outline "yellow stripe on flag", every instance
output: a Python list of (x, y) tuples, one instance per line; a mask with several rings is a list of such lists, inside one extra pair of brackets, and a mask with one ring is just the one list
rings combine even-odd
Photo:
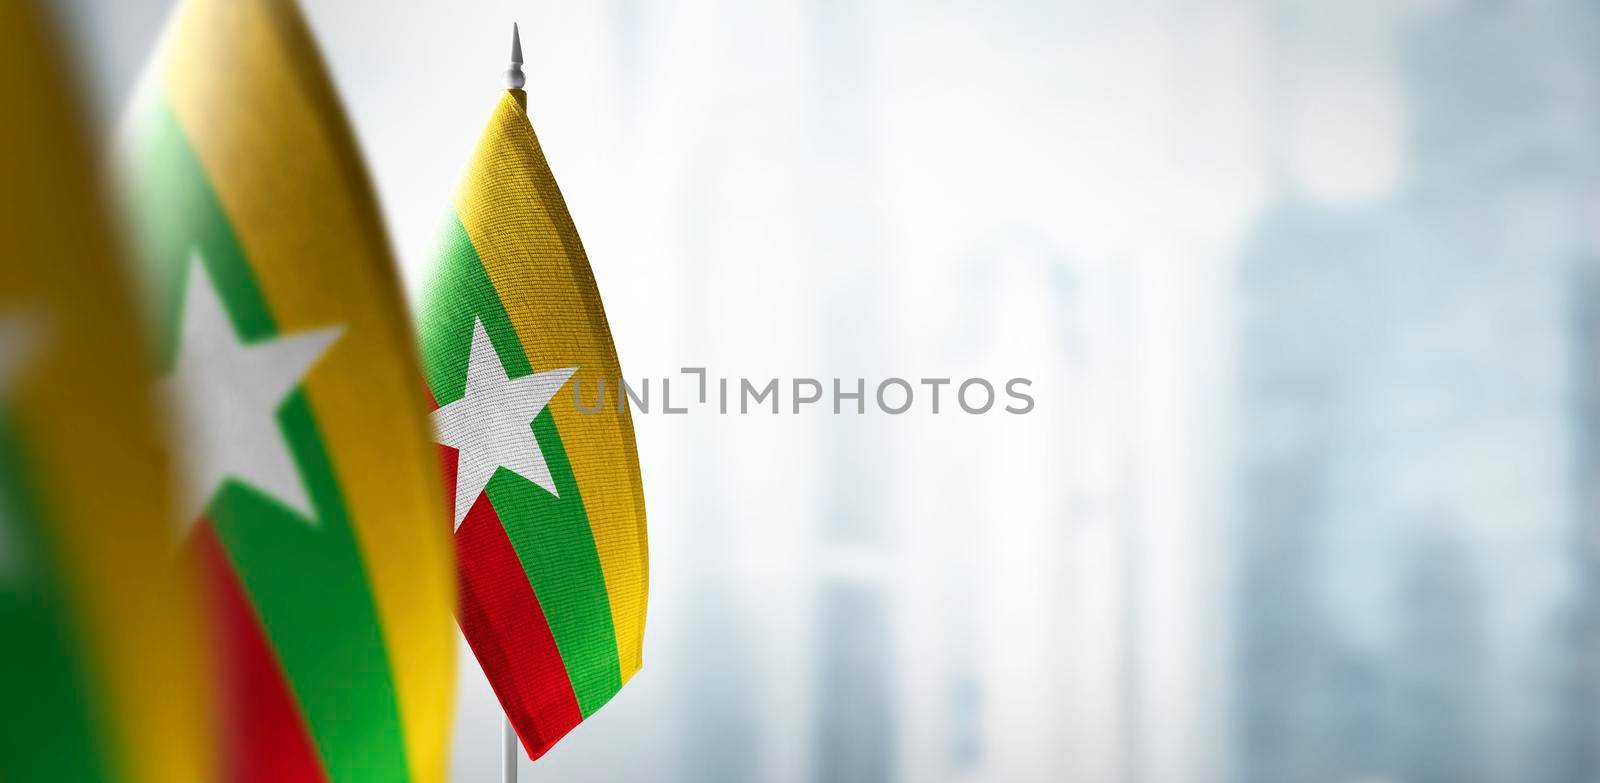
[(648, 582), (644, 502), (631, 417), (611, 406), (596, 414), (580, 414), (572, 403), (572, 388), (596, 389), (603, 378), (608, 389), (616, 388), (621, 371), (594, 278), (574, 225), (517, 94), (509, 91), (503, 95), (456, 199), (455, 208), (495, 287), (531, 363), (538, 370), (577, 366), (578, 372), (549, 406), (579, 489), (598, 552), (611, 606), (623, 683), (640, 668)]
[(160, 79), (163, 92), (207, 172), (281, 332), (342, 324), (344, 333), (303, 385), (353, 522), (387, 647), (413, 779), (442, 780), (446, 773), (454, 678), (454, 568), (446, 507), (440, 493), (438, 460), (425, 416), (429, 406), (387, 240), (355, 144), (312, 39), (293, 3), (285, 0), (190, 0), (177, 19)]
[[(26, 442), (24, 460), (38, 489), (41, 513), (59, 550), (74, 618), (61, 618), (86, 641), (82, 656), (92, 679), (90, 692), (55, 694), (59, 699), (78, 700), (99, 716), (111, 749), (71, 748), (84, 756), (104, 754), (115, 779), (153, 783), (211, 780), (213, 763), (208, 664), (197, 584), (178, 556), (169, 510), (168, 472), (159, 460), (150, 384), (121, 254), (113, 242), (90, 147), (59, 59), (33, 1), (0, 3), (0, 89), (11, 113), (0, 128), (0, 312), (11, 326), (23, 325), (27, 343), (17, 366), (10, 368), (6, 407)], [(30, 721), (31, 705), (7, 704), (12, 720)], [(53, 760), (42, 758), (32, 772), (49, 775)], [(0, 778), (9, 764), (27, 759), (0, 759)]]

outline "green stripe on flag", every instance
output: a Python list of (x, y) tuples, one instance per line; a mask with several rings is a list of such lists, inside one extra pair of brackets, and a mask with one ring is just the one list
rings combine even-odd
[(145, 264), (147, 312), (155, 315), (158, 338), (157, 367), (168, 371), (175, 360), (188, 260), (194, 252), (200, 255), (241, 337), (248, 342), (275, 335), (276, 329), (269, 310), (252, 277), (248, 263), (217, 196), (194, 151), (169, 106), (160, 98), (152, 100), (137, 133), (130, 203), (135, 211), (137, 235)]
[(6, 416), (0, 413), (0, 556), (0, 627), (6, 630), (0, 649), (0, 688), (12, 710), (15, 720), (0, 735), (0, 780), (15, 782), (68, 780), (92, 781), (108, 779), (97, 715), (90, 713), (96, 691), (78, 664), (90, 660), (75, 638), (70, 600), (56, 549), (51, 544), (44, 511), (39, 507), (17, 436)]
[(547, 409), (536, 418), (532, 426), (560, 497), (555, 496), (511, 471), (501, 469), (491, 478), (486, 491), (520, 559), (558, 647), (583, 716), (587, 718), (620, 690), (622, 684), (614, 625), (600, 561), (584, 506), (551, 412)]
[(277, 416), (307, 483), (316, 518), (312, 523), (265, 494), (237, 482), (227, 482), (211, 508), (212, 521), (254, 605), (282, 665), (332, 781), (405, 780), (408, 772), (396, 698), (375, 610), (341, 496), (306, 398), (298, 391), (280, 407)]
[(419, 307), (419, 336), (423, 346), (423, 361), (426, 378), (437, 404), (443, 406), (464, 396), (475, 319), (481, 319), (508, 377), (515, 378), (532, 374), (533, 370), (505, 310), (465, 229), (453, 212), (447, 225), (436, 276), (425, 288), (429, 293)]
[[(408, 780), (409, 773), (396, 696), (386, 649), (358, 543), (353, 533), (331, 459), (324, 448), (309, 401), (297, 390), (275, 412), (312, 501), (316, 519), (308, 520), (270, 497), (234, 480), (226, 481), (214, 499), (208, 514), (273, 646), (331, 781)], [(190, 254), (198, 249), (242, 339), (248, 343), (277, 335), (269, 304), (256, 283), (247, 257), (204, 170), (175, 115), (163, 101), (150, 108), (137, 140), (133, 197), (147, 266), (150, 296), (158, 319), (160, 367), (170, 368), (175, 357)]]

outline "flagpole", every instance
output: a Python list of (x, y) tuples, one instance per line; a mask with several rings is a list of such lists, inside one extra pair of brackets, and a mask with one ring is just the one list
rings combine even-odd
[(509, 67), (505, 72), (506, 88), (512, 90), (521, 90), (525, 84), (525, 75), (522, 68), (524, 62), (520, 40), (520, 34), (517, 26), (514, 22), (513, 29), (513, 36), (511, 57)]
[[(519, 740), (508, 715), (502, 715), (501, 749), (501, 783), (518, 783), (518, 754)], [(514, 22), (512, 48), (509, 67), (504, 74), (507, 89), (520, 91), (525, 83), (525, 76), (522, 70), (523, 58), (518, 27)]]
[(502, 751), (501, 770), (502, 783), (517, 783), (518, 777), (517, 750), (519, 742), (517, 735), (508, 717), (502, 716), (501, 750)]

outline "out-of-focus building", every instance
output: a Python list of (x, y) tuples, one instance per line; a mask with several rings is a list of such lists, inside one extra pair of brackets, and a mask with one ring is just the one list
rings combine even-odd
[(1593, 633), (1597, 601), (1593, 550), (1573, 543), (1593, 538), (1595, 324), (1577, 315), (1591, 310), (1600, 115), (1600, 35), (1589, 3), (1551, 0), (1544, 2), (1456, 2), (1425, 10), (1398, 38), (1409, 129), (1408, 170), (1399, 192), (1379, 203), (1334, 209), (1286, 196), (1261, 222), (1240, 266), (1235, 528), (1234, 763), (1238, 780), (1585, 781), (1594, 779), (1595, 712), (1573, 706), (1594, 703)]
[(1469, 549), (1449, 518), (1421, 520), (1402, 545), (1405, 551), (1398, 606), (1405, 618), (1398, 645), (1394, 700), (1400, 706), (1396, 736), (1399, 779), (1416, 783), (1477, 783), (1493, 780), (1487, 761), (1488, 738), (1483, 717), (1491, 707), (1478, 685), (1485, 678), (1488, 649), (1483, 609), (1487, 587), (1477, 566), (1477, 554)]
[(1235, 618), (1238, 625), (1234, 655), (1236, 776), (1245, 783), (1364, 779), (1387, 767), (1384, 738), (1380, 653), (1362, 647), (1353, 630), (1342, 629), (1334, 616), (1336, 599), (1321, 588), (1334, 577), (1373, 583), (1369, 566), (1328, 560), (1338, 520), (1341, 466), (1351, 461), (1347, 437), (1360, 413), (1357, 387), (1363, 354), (1374, 340), (1371, 325), (1362, 321), (1364, 281), (1378, 262), (1381, 219), (1369, 213), (1333, 214), (1291, 202), (1266, 217), (1241, 267), (1238, 324), (1239, 379), (1236, 526)]
[(1591, 263), (1571, 291), (1575, 300), (1573, 361), (1576, 368), (1575, 388), (1577, 495), (1574, 510), (1574, 525), (1568, 537), (1575, 576), (1573, 583), (1574, 596), (1553, 641), (1557, 648), (1568, 651), (1569, 660), (1555, 683), (1561, 694), (1560, 718), (1568, 727), (1565, 750), (1559, 760), (1572, 778), (1600, 780), (1600, 657), (1591, 653), (1600, 649), (1600, 264)]
[(823, 398), (816, 409), (837, 411), (830, 415), (859, 418), (848, 426), (827, 428), (818, 454), (819, 510), (815, 523), (820, 555), (815, 579), (815, 617), (810, 629), (815, 653), (812, 664), (810, 778), (819, 783), (866, 783), (896, 779), (901, 702), (894, 673), (896, 617), (894, 613), (898, 542), (888, 519), (900, 467), (872, 447), (886, 441), (875, 410), (872, 383), (886, 359), (882, 305), (886, 295), (881, 265), (872, 262), (882, 257), (878, 151), (875, 135), (878, 72), (874, 10), (845, 0), (810, 0), (796, 8), (804, 32), (800, 84), (805, 160), (813, 172), (800, 189), (796, 210), (809, 235), (810, 263), (820, 272), (815, 320)]

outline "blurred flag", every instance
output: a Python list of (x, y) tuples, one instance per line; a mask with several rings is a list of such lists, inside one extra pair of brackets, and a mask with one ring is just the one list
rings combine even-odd
[(612, 404), (591, 415), (577, 412), (570, 392), (578, 382), (592, 391), (602, 379), (614, 387), (621, 373), (601, 300), (580, 240), (530, 123), (522, 90), (508, 90), (501, 98), (471, 162), (448, 222), (442, 255), (424, 291), (419, 316), (427, 380), (438, 406), (432, 417), (443, 458), (447, 493), (453, 496), (461, 627), (531, 758), (536, 758), (610, 699), (639, 668), (648, 579), (643, 494), (630, 414)]
[(171, 544), (168, 477), (156, 454), (157, 433), (131, 298), (121, 282), (125, 267), (114, 243), (97, 173), (60, 52), (33, 0), (0, 2), (0, 90), (11, 110), (0, 126), (0, 695), (0, 781), (198, 781), (211, 779), (210, 699), (200, 603), (193, 573), (183, 570)]
[(142, 276), (157, 337), (156, 357), (177, 434), (173, 451), (183, 475), (174, 532), (204, 565), (219, 627), (230, 711), (227, 745), (230, 777), (236, 780), (433, 781), (445, 776), (454, 677), (453, 572), (414, 344), (376, 204), (349, 130), (308, 28), (290, 0), (191, 0), (180, 5), (129, 119), (129, 198), (143, 249)]

